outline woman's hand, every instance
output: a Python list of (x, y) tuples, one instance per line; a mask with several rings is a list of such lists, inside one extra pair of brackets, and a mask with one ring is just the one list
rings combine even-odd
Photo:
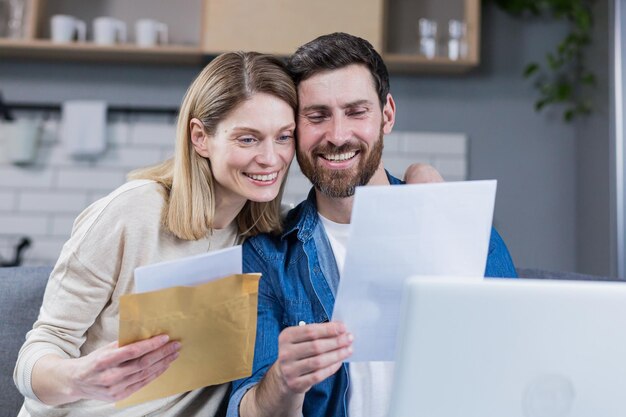
[(41, 358), (36, 364), (33, 370), (33, 391), (42, 402), (51, 405), (59, 405), (83, 399), (92, 399), (110, 402), (118, 401), (127, 397), (161, 375), (178, 356), (180, 348), (180, 342), (169, 342), (169, 336), (162, 335), (120, 347), (115, 342), (96, 350), (84, 357), (73, 359), (63, 359), (50, 355)]
[(414, 163), (409, 166), (405, 172), (404, 181), (408, 184), (433, 183), (444, 182), (444, 180), (438, 171), (432, 166), (428, 164), (420, 163)]

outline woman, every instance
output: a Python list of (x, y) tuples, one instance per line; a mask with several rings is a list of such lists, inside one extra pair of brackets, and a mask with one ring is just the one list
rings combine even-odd
[(75, 416), (216, 415), (227, 390), (227, 385), (213, 386), (119, 410), (114, 408), (114, 402), (130, 395), (164, 372), (177, 356), (180, 344), (162, 335), (119, 348), (117, 344), (119, 296), (133, 292), (133, 272), (136, 267), (232, 246), (247, 236), (280, 230), (280, 201), (285, 177), (294, 154), (294, 121), (297, 99), (295, 87), (280, 61), (270, 56), (253, 53), (227, 53), (216, 58), (199, 75), (187, 91), (180, 110), (174, 158), (154, 167), (134, 172), (129, 182), (87, 208), (75, 221), (71, 237), (65, 245), (48, 283), (39, 317), (21, 349), (14, 375), (15, 383), (26, 398), (19, 416)]

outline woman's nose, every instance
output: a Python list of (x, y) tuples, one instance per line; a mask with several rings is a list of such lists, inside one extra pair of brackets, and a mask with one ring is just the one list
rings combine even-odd
[(257, 162), (263, 165), (270, 166), (275, 165), (278, 160), (278, 156), (274, 141), (270, 140), (265, 140), (261, 145), (259, 152), (257, 156)]

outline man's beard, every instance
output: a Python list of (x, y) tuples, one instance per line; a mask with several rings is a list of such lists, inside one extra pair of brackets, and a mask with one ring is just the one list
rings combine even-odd
[[(297, 160), (304, 175), (311, 181), (315, 188), (325, 195), (332, 198), (345, 198), (354, 195), (356, 187), (366, 185), (374, 175), (380, 164), (383, 150), (383, 132), (381, 127), (378, 139), (367, 156), (365, 144), (359, 143), (346, 143), (338, 147), (329, 144), (312, 149), (308, 154), (297, 149)], [(361, 159), (357, 167), (346, 169), (329, 169), (321, 167), (316, 161), (319, 154), (338, 154), (345, 153), (358, 150)]]

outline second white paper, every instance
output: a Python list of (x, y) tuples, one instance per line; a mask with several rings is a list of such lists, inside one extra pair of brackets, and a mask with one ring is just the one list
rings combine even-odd
[(242, 248), (240, 244), (232, 247), (184, 258), (144, 266), (136, 268), (134, 272), (135, 288), (135, 293), (154, 291), (175, 286), (194, 286), (231, 275), (242, 273)]
[(354, 352), (348, 361), (394, 361), (402, 285), (409, 276), (426, 275), (484, 277), (491, 230), (496, 188), (496, 180), (398, 186), (360, 187), (356, 190), (344, 269), (340, 281), (332, 320), (342, 321), (354, 336), (353, 348)]

